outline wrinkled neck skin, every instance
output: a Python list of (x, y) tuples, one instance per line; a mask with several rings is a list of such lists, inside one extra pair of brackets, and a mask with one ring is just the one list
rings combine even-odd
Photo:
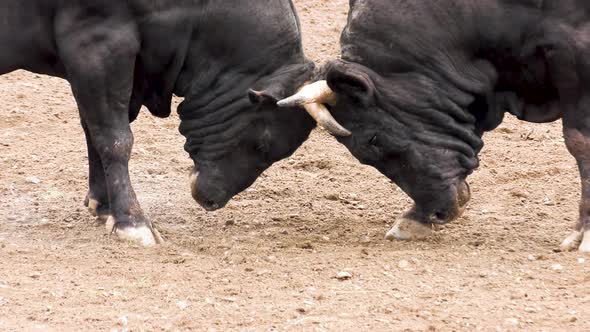
[(196, 162), (202, 163), (219, 159), (239, 142), (242, 135), (246, 134), (246, 128), (253, 126), (257, 122), (264, 122), (270, 115), (263, 111), (265, 105), (257, 106), (252, 104), (247, 95), (248, 89), (263, 90), (270, 85), (278, 77), (288, 77), (294, 83), (279, 94), (295, 93), (297, 85), (301, 85), (310, 78), (313, 72), (313, 65), (301, 55), (283, 59), (280, 63), (272, 62), (260, 63), (249, 70), (245, 64), (240, 65), (224, 64), (218, 68), (214, 68), (215, 61), (211, 62), (205, 72), (194, 72), (186, 75), (193, 77), (199, 77), (198, 81), (192, 81), (188, 87), (182, 87), (178, 89), (189, 91), (184, 95), (185, 99), (178, 107), (178, 113), (181, 121), (180, 131), (187, 139), (185, 149)]
[(509, 112), (524, 120), (535, 122), (549, 122), (561, 117), (556, 104), (558, 96), (548, 77), (545, 58), (534, 51), (542, 42), (557, 10), (553, 8), (541, 8), (542, 1), (414, 1), (352, 0), (348, 23), (341, 37), (342, 59), (327, 65), (328, 73), (331, 66), (360, 71), (369, 76), (375, 86), (374, 97), (368, 105), (341, 94), (332, 112), (338, 121), (353, 132), (352, 138), (338, 138), (362, 162), (374, 166), (400, 186), (417, 204), (410, 214), (424, 222), (435, 211), (443, 211), (441, 220), (449, 221), (457, 217), (457, 213), (446, 213), (465, 198), (459, 193), (466, 177), (478, 166), (478, 154), (483, 145), (482, 136), (484, 132), (494, 129), (502, 122), (505, 112)]
[[(197, 137), (215, 136), (218, 132), (228, 136), (239, 135), (240, 127), (260, 117), (251, 106), (247, 93), (249, 89), (263, 88), (277, 76), (282, 74), (303, 76), (314, 68), (309, 66), (309, 61), (304, 57), (301, 44), (298, 19), (294, 12), (290, 1), (278, 1), (271, 10), (261, 11), (267, 4), (263, 1), (254, 1), (245, 6), (240, 2), (229, 3), (225, 6), (218, 3), (204, 4), (203, 15), (197, 20), (191, 33), (183, 65), (178, 75), (174, 89), (176, 95), (186, 98), (178, 108), (181, 121), (181, 131), (188, 139), (186, 149), (192, 156), (203, 142), (197, 142)], [(203, 147), (199, 153), (205, 154), (216, 147)], [(220, 137), (212, 137), (213, 142), (222, 143)], [(277, 17), (290, 12), (291, 17)], [(242, 123), (236, 123), (232, 118), (239, 118)]]
[[(254, 83), (251, 76), (241, 81), (234, 72), (219, 73), (207, 78), (198, 84), (192, 83), (191, 92), (185, 96), (185, 100), (178, 106), (178, 113), (181, 121), (179, 130), (186, 139), (185, 149), (195, 161), (204, 162), (219, 159), (232, 145), (239, 141), (238, 138), (251, 123), (262, 119), (261, 114), (255, 112), (247, 96), (246, 91)], [(221, 79), (225, 84), (217, 85), (211, 81)]]

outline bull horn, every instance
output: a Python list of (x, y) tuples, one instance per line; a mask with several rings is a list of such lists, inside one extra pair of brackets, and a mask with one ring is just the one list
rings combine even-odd
[(299, 92), (292, 96), (277, 102), (278, 107), (288, 107), (303, 106), (310, 115), (315, 119), (318, 124), (324, 128), (334, 136), (350, 136), (351, 132), (339, 124), (332, 116), (327, 108), (322, 104), (334, 105), (336, 102), (336, 96), (325, 80), (322, 80), (305, 86), (299, 90)]
[(306, 104), (315, 103), (320, 103), (325, 104), (334, 105), (336, 101), (336, 95), (330, 88), (325, 80), (321, 80), (311, 84), (307, 85), (300, 89), (299, 92), (292, 96), (285, 99), (279, 101), (277, 104), (280, 107), (289, 107), (302, 106)]
[(335, 136), (345, 137), (346, 136), (350, 136), (351, 132), (339, 124), (333, 117), (330, 113), (326, 106), (320, 103), (310, 103), (302, 105), (305, 109), (319, 125), (325, 129), (330, 133)]

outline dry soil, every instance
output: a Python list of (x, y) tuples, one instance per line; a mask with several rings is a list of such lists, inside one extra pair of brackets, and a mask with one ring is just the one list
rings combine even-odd
[[(431, 240), (414, 243), (383, 241), (383, 236), (395, 219), (410, 205), (410, 200), (385, 177), (358, 162), (328, 134), (318, 129), (294, 156), (273, 166), (250, 189), (239, 195), (224, 210), (208, 214), (191, 200), (187, 176), (191, 163), (182, 148), (184, 141), (177, 129), (179, 121), (176, 115), (162, 121), (143, 113), (133, 126), (136, 140), (131, 166), (132, 180), (144, 210), (168, 240), (165, 246), (147, 249), (113, 240), (82, 205), (87, 188), (86, 154), (84, 139), (68, 84), (62, 80), (19, 71), (0, 77), (0, 298), (0, 330), (35, 330), (46, 331), (83, 330), (308, 331), (413, 330), (470, 331), (477, 330), (590, 331), (590, 257), (577, 253), (554, 253), (559, 241), (567, 235), (576, 218), (579, 187), (576, 165), (564, 147), (560, 123), (536, 126), (508, 118), (499, 129), (487, 135), (480, 168), (470, 179), (473, 198), (463, 218), (445, 227)], [(296, 0), (304, 31), (306, 54), (319, 63), (338, 56), (338, 39), (349, 9), (347, 0)], [(343, 270), (353, 276), (346, 281), (335, 278)]]

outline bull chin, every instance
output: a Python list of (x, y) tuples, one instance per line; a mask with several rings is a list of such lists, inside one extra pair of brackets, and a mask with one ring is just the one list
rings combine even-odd
[(427, 220), (419, 220), (414, 217), (413, 209), (397, 220), (392, 228), (385, 234), (385, 239), (390, 240), (399, 240), (406, 241), (423, 240), (427, 239), (433, 235), (435, 226), (448, 223), (461, 217), (466, 208), (471, 196), (470, 187), (466, 181), (461, 181), (454, 187), (455, 195), (452, 206), (443, 212), (435, 212), (431, 214)]

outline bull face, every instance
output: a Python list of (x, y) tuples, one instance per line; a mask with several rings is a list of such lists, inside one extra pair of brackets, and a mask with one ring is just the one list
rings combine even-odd
[(193, 198), (207, 210), (214, 210), (224, 207), (231, 198), (251, 185), (273, 163), (289, 156), (304, 142), (315, 125), (314, 120), (300, 108), (280, 108), (276, 106), (277, 100), (295, 92), (313, 73), (313, 65), (309, 63), (285, 68), (270, 76), (262, 79), (252, 85), (252, 89), (239, 92), (237, 96), (227, 98), (227, 102), (218, 100), (226, 97), (220, 97), (215, 101), (224, 106), (214, 112), (201, 115), (191, 107), (190, 102), (178, 108), (181, 119), (180, 132), (188, 138), (185, 147), (196, 164), (191, 175), (191, 189)]
[(404, 217), (426, 225), (445, 223), (459, 217), (470, 196), (466, 178), (478, 164), (477, 154), (482, 146), (476, 119), (459, 105), (469, 105), (470, 100), (452, 100), (433, 82), (423, 77), (409, 73), (382, 77), (367, 67), (354, 63), (339, 60), (329, 63), (326, 69), (327, 83), (335, 96), (336, 102), (331, 105), (332, 116), (344, 127), (351, 131), (352, 136), (338, 138), (360, 162), (374, 167), (393, 181), (414, 200), (415, 205)]
[(289, 156), (306, 140), (315, 123), (311, 118), (299, 109), (294, 108), (277, 111), (270, 103), (263, 103), (251, 106), (251, 111), (257, 114), (252, 118), (244, 117), (241, 121), (248, 122), (234, 138), (235, 142), (225, 151), (224, 156), (208, 158), (206, 154), (192, 156), (195, 161), (195, 167), (191, 176), (191, 189), (193, 198), (207, 210), (215, 210), (224, 206), (234, 196), (247, 188), (273, 163)]

